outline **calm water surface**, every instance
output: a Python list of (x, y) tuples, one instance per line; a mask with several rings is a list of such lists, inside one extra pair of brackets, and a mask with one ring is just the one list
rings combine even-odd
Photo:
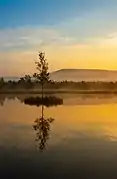
[(109, 97), (102, 96), (98, 97), (86, 96), (79, 97), (66, 95), (64, 98), (64, 104), (61, 106), (44, 108), (44, 118), (48, 119), (52, 118), (54, 120), (44, 123), (48, 129), (41, 129), (41, 132), (34, 130), (35, 120), (41, 117), (42, 114), (41, 107), (35, 107), (27, 106), (18, 99), (5, 99), (4, 103), (1, 101), (0, 112), (0, 178), (28, 178), (26, 179), (34, 178), (49, 178), (62, 179), (66, 178), (93, 179), (117, 179), (117, 97)]

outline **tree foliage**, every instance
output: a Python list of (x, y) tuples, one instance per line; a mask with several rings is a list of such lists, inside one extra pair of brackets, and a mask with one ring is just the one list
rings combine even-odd
[(34, 73), (33, 77), (42, 85), (45, 85), (43, 84), (49, 81), (49, 77), (48, 66), (47, 59), (45, 57), (45, 53), (43, 52), (39, 52), (39, 57), (38, 61), (35, 62), (37, 71), (39, 72), (35, 73)]
[(39, 52), (39, 57), (38, 61), (35, 62), (37, 71), (39, 72), (35, 73), (34, 73), (33, 77), (41, 84), (42, 90), (42, 98), (43, 100), (44, 88), (44, 84), (48, 82), (49, 82), (49, 77), (48, 66), (47, 59), (45, 57), (45, 53), (43, 52)]

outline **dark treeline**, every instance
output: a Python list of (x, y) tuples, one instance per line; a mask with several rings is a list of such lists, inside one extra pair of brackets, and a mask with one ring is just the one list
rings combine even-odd
[(0, 78), (0, 93), (15, 92), (13, 93), (17, 92), (26, 93), (30, 91), (31, 93), (37, 92), (42, 94), (42, 99), (46, 90), (50, 92), (50, 91), (54, 92), (65, 91), (74, 92), (75, 90), (78, 91), (84, 91), (88, 92), (97, 91), (103, 91), (105, 94), (105, 91), (116, 91), (117, 93), (117, 82), (88, 82), (84, 81), (78, 82), (73, 82), (67, 81), (59, 82), (50, 80), (49, 72), (49, 68), (47, 60), (45, 57), (45, 53), (43, 52), (39, 52), (38, 56), (38, 60), (35, 62), (36, 66), (36, 73), (34, 73), (31, 77), (30, 75), (26, 75), (18, 80), (19, 81), (14, 81), (8, 80), (10, 81), (5, 81), (4, 78)]
[[(44, 84), (44, 88), (47, 90), (57, 90), (61, 89), (70, 90), (117, 90), (117, 81), (115, 82), (87, 82), (83, 81), (79, 82), (72, 82), (66, 81), (60, 82), (54, 81), (50, 81)], [(41, 84), (37, 81), (32, 78), (28, 75), (25, 75), (27, 76), (21, 78), (17, 81), (5, 81), (4, 78), (0, 78), (0, 91), (14, 90), (41, 90)]]

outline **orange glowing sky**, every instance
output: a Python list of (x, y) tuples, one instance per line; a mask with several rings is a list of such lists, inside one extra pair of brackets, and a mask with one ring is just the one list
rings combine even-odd
[[(108, 69), (117, 70), (117, 26), (115, 22), (117, 15), (117, 1), (113, 0), (98, 0), (100, 1), (91, 0), (88, 4), (86, 0), (81, 1), (71, 0), (68, 1), (64, 0), (60, 0), (58, 4), (57, 1), (49, 0), (45, 7), (41, 0), (41, 9), (38, 13), (38, 5), (39, 1), (32, 2), (26, 3), (26, 1), (17, 1), (17, 3), (12, 0), (7, 1), (4, 5), (3, 1), (0, 2), (1, 7), (0, 10), (1, 13), (0, 20), (0, 75), (5, 76), (18, 76), (34, 72), (35, 68), (34, 60), (38, 59), (38, 51), (44, 50), (50, 66), (50, 71), (66, 68), (81, 68), (86, 69), (90, 68), (97, 69)], [(7, 8), (11, 13), (7, 14)], [(30, 15), (29, 19), (26, 14)], [(23, 8), (27, 5), (27, 9)]]

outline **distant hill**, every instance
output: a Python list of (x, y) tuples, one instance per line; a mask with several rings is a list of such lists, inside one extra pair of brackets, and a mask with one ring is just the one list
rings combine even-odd
[(62, 69), (51, 73), (50, 76), (52, 80), (61, 81), (67, 80), (68, 81), (117, 81), (117, 71), (108, 70), (88, 69)]
[(16, 76), (12, 77), (4, 77), (5, 81), (9, 81), (9, 80), (13, 81), (17, 81), (21, 78), (19, 77), (14, 77)]
[[(66, 81), (64, 80), (71, 81), (76, 81), (74, 82), (83, 81), (117, 81), (117, 71), (108, 70), (88, 69), (61, 69), (57, 71), (55, 71), (50, 73), (50, 76), (51, 80), (60, 81)], [(20, 77), (5, 77), (5, 80), (12, 80), (16, 81), (20, 79)]]

